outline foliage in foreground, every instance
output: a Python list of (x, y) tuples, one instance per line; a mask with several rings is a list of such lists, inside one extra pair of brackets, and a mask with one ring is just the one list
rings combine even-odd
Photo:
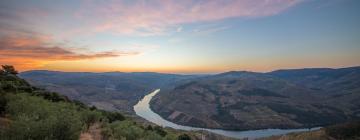
[(145, 129), (141, 126), (137, 125), (135, 125), (133, 121), (126, 120), (124, 121), (117, 121), (106, 126), (107, 130), (103, 132), (105, 136), (106, 136), (110, 139), (117, 139), (136, 140), (140, 139), (149, 140), (176, 140), (177, 138), (175, 134), (171, 133), (164, 135), (160, 135), (163, 133), (160, 133), (154, 129), (152, 130)]
[(8, 139), (49, 139), (66, 139), (73, 140), (78, 139), (84, 123), (83, 121), (85, 116), (82, 116), (82, 112), (77, 112), (76, 106), (70, 104), (62, 103), (52, 103), (40, 98), (36, 97), (30, 97), (29, 95), (21, 94), (15, 95), (7, 95), (6, 99), (10, 99), (7, 105), (7, 113), (12, 122), (9, 128), (5, 130), (2, 137)]
[(360, 139), (360, 121), (352, 121), (347, 123), (330, 126), (325, 128), (325, 130), (326, 134), (334, 138), (341, 140), (359, 139)]

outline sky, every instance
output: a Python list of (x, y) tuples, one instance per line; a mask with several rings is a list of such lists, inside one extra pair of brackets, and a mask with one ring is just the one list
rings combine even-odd
[(14, 65), (19, 71), (34, 70), (79, 71), (94, 72), (116, 71), (129, 72), (142, 72), (146, 71), (172, 73), (218, 73), (227, 71), (242, 70), (264, 72), (281, 69), (324, 67), (337, 68), (341, 67), (360, 66), (360, 0), (180, 0), (63, 0), (59, 1), (49, 0), (0, 0), (0, 64)]

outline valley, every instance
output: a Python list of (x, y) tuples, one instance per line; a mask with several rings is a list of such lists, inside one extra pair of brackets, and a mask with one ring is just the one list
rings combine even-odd
[(224, 129), (235, 130), (244, 130), (274, 128), (305, 128), (329, 125), (359, 118), (360, 105), (358, 101), (360, 100), (360, 67), (352, 67), (354, 68), (332, 69), (313, 69), (291, 70), (284, 70), (267, 73), (241, 72), (230, 72), (199, 78), (190, 82), (180, 83), (175, 87), (162, 90), (151, 102), (151, 108), (165, 119), (178, 124), (199, 127)]
[(91, 106), (95, 106), (101, 109), (112, 111), (118, 111), (125, 112), (129, 114), (134, 114), (133, 107), (138, 101), (148, 93), (156, 88), (163, 87), (180, 80), (185, 79), (189, 79), (195, 76), (190, 75), (184, 75), (166, 74), (145, 72), (141, 73), (127, 73), (117, 72), (97, 73), (75, 72), (40, 71), (28, 71), (20, 74), (20, 76), (28, 81), (32, 84), (39, 87), (68, 96), (69, 98), (83, 102)]
[[(35, 85), (67, 96), (71, 99), (82, 101), (88, 105), (111, 111), (118, 111), (132, 115), (136, 114), (145, 119), (158, 125), (170, 127), (174, 129), (187, 130), (206, 131), (235, 138), (257, 138), (309, 130), (306, 128), (315, 128), (321, 126), (327, 126), (360, 118), (360, 104), (356, 101), (360, 101), (360, 67), (337, 69), (308, 69), (280, 70), (267, 73), (261, 73), (242, 71), (234, 71), (211, 75), (184, 75), (153, 73), (123, 73), (119, 72), (105, 73), (81, 73), (46, 71), (30, 71), (21, 73), (20, 76)], [(162, 89), (157, 94), (153, 94), (139, 110), (137, 103), (148, 94), (158, 88)], [(143, 115), (138, 112), (145, 112)], [(146, 109), (151, 112), (146, 113)]]
[(179, 130), (194, 131), (205, 131), (221, 135), (228, 137), (240, 139), (246, 139), (244, 138), (254, 139), (268, 137), (276, 135), (283, 135), (288, 133), (301, 132), (312, 131), (320, 129), (321, 128), (315, 128), (307, 129), (309, 128), (295, 129), (269, 129), (257, 130), (239, 131), (229, 130), (215, 129), (211, 129), (195, 127), (180, 125), (171, 122), (164, 119), (150, 109), (150, 104), (149, 104), (152, 98), (159, 92), (160, 92), (160, 88), (147, 95), (133, 107), (137, 115), (145, 119), (150, 122), (163, 127), (167, 127)]
[(0, 140), (360, 140), (360, 0), (0, 0)]

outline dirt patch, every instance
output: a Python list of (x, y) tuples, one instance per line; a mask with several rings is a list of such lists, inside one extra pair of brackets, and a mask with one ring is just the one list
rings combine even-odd
[(89, 127), (88, 131), (81, 133), (79, 140), (103, 140), (103, 138), (101, 134), (101, 125), (99, 123), (95, 123)]

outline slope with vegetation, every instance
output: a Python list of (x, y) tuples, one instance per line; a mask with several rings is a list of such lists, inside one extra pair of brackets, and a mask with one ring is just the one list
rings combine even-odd
[(234, 129), (240, 130), (251, 129), (282, 128), (292, 128), (311, 127), (329, 125), (344, 122), (353, 119), (360, 119), (360, 67), (351, 67), (353, 68), (331, 69), (311, 69), (289, 70), (283, 70), (266, 73), (242, 72), (230, 72), (198, 78), (194, 80), (183, 82), (172, 88), (163, 90), (152, 99), (151, 106), (152, 109), (166, 119), (179, 124), (211, 128)]
[(70, 100), (65, 96), (52, 92), (37, 88), (32, 86), (24, 80), (16, 76), (17, 73), (13, 66), (3, 66), (0, 70), (0, 138), (6, 140), (18, 140), (22, 139), (35, 140), (75, 140), (79, 139), (81, 133), (86, 131), (96, 125), (100, 131), (101, 139), (108, 140), (137, 140), (141, 139), (148, 140), (182, 140), (197, 139), (196, 133), (183, 133), (172, 130), (168, 130), (158, 126), (145, 126), (137, 123), (130, 118), (124, 116), (119, 113), (100, 110), (95, 107), (89, 107), (78, 101)]
[(360, 121), (350, 121), (348, 122), (334, 125), (323, 128), (320, 129), (320, 130), (304, 132), (292, 133), (284, 135), (278, 136), (273, 136), (265, 138), (261, 138), (258, 140), (359, 140), (360, 138)]

